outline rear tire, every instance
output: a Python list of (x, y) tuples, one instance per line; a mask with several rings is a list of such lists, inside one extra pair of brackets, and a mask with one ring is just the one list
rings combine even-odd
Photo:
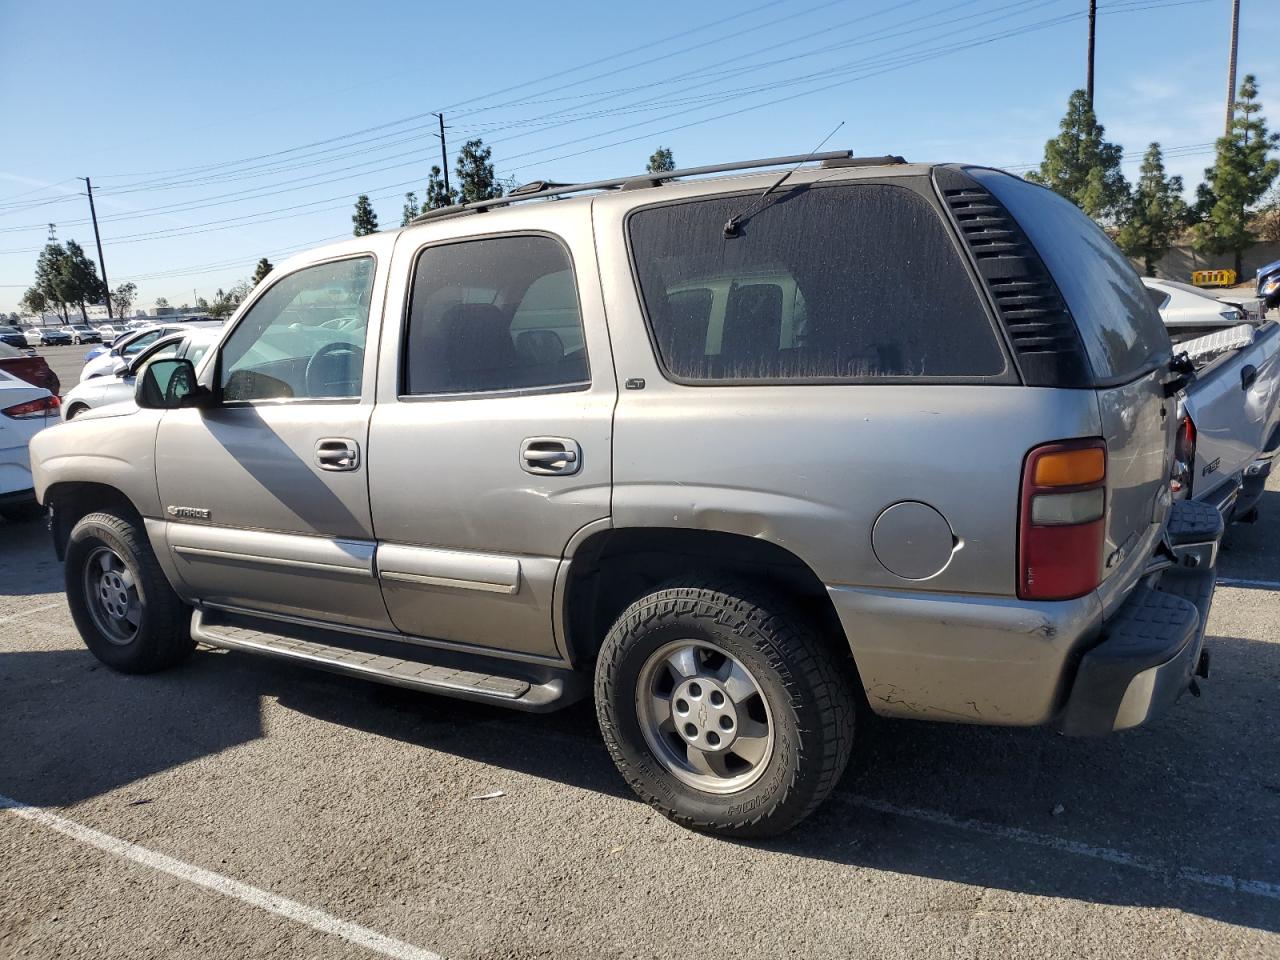
[(124, 673), (148, 673), (178, 664), (190, 655), (195, 645), (189, 634), (190, 612), (174, 592), (162, 570), (139, 522), (104, 512), (88, 514), (75, 525), (68, 540), (65, 567), (66, 592), (72, 616), (89, 650), (103, 663)]
[(852, 747), (855, 711), (851, 680), (805, 622), (782, 603), (747, 585), (719, 581), (669, 585), (634, 602), (623, 612), (605, 639), (596, 668), (596, 705), (603, 738), (616, 765), (638, 796), (672, 820), (692, 829), (745, 838), (767, 837), (786, 831), (811, 813), (829, 794), (845, 769)]

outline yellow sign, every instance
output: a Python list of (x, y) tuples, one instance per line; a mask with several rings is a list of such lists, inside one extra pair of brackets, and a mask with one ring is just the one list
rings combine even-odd
[(1234, 286), (1237, 281), (1237, 275), (1235, 270), (1228, 269), (1224, 270), (1204, 270), (1194, 271), (1191, 276), (1191, 281), (1193, 285), (1204, 287), (1215, 286)]

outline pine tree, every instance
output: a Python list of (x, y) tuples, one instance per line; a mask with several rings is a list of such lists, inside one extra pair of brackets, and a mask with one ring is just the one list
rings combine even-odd
[(503, 196), (503, 189), (496, 179), (493, 165), (490, 161), (492, 149), (484, 146), (482, 140), (477, 138), (466, 142), (459, 152), (456, 162), (456, 172), (459, 185), (458, 191), (459, 199), (463, 203), (499, 197)]
[(355, 204), (355, 211), (352, 217), (353, 229), (353, 235), (358, 237), (368, 235), (377, 232), (379, 228), (376, 214), (373, 209), (367, 195), (361, 193)]
[(1093, 218), (1103, 222), (1114, 220), (1122, 213), (1128, 198), (1128, 187), (1120, 168), (1122, 147), (1104, 140), (1105, 128), (1098, 122), (1084, 90), (1076, 90), (1070, 95), (1066, 114), (1061, 122), (1059, 135), (1046, 143), (1044, 160), (1038, 172), (1027, 173), (1027, 179), (1051, 188), (1073, 202)]
[(651, 156), (646, 167), (646, 172), (650, 173), (669, 172), (676, 169), (673, 153), (668, 147), (659, 146)]
[(1268, 159), (1268, 152), (1280, 144), (1280, 135), (1268, 133), (1257, 97), (1258, 87), (1254, 75), (1245, 75), (1235, 104), (1230, 134), (1217, 140), (1215, 165), (1205, 171), (1205, 183), (1198, 188), (1197, 213), (1203, 218), (1194, 231), (1196, 249), (1207, 254), (1233, 254), (1235, 269), (1238, 275), (1242, 272), (1243, 253), (1255, 240), (1249, 225), (1250, 208), (1263, 198), (1280, 173), (1280, 160)]
[(265, 256), (258, 261), (251, 281), (252, 285), (256, 287), (273, 269), (273, 265)]
[(33, 289), (43, 296), (45, 303), (60, 314), (64, 322), (68, 320), (67, 305), (70, 300), (70, 291), (63, 272), (63, 264), (67, 256), (66, 249), (58, 242), (49, 242), (39, 254), (35, 271), (35, 280)]
[(456, 192), (451, 189), (446, 190), (443, 179), (443, 173), (441, 167), (433, 165), (430, 172), (422, 206), (420, 212), (452, 205), (457, 201)]
[(1180, 176), (1166, 177), (1159, 143), (1152, 142), (1144, 156), (1138, 181), (1130, 198), (1116, 242), (1128, 256), (1142, 259), (1145, 275), (1154, 276), (1155, 263), (1168, 252), (1187, 220), (1188, 208), (1182, 197), (1183, 183)]
[(402, 212), (402, 216), (401, 227), (406, 226), (410, 224), (414, 218), (419, 216), (420, 210), (415, 192), (410, 191), (405, 194), (405, 201)]

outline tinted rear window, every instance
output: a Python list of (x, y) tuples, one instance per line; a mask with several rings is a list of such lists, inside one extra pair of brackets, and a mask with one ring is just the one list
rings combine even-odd
[(1126, 258), (1092, 219), (1069, 201), (1050, 190), (1009, 175), (989, 170), (972, 170), (971, 174), (996, 196), (1018, 222), (1054, 278), (1075, 321), (1096, 377), (1102, 381), (1122, 382), (1134, 378), (1167, 361), (1172, 345), (1151, 296)]
[(725, 222), (756, 204), (758, 193), (669, 204), (638, 210), (628, 220), (630, 245), (652, 334), (664, 365), (676, 378), (689, 381), (786, 382), (889, 378), (964, 379), (1000, 377), (1006, 370), (1005, 354), (946, 226), (928, 202), (907, 188), (881, 184), (842, 184), (780, 191), (749, 213), (735, 238), (724, 237)]

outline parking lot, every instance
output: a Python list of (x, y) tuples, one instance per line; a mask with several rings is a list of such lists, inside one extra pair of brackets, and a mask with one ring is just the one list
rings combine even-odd
[(1280, 704), (1280, 594), (1267, 581), (1280, 579), (1280, 484), (1273, 480), (1258, 524), (1232, 530), (1209, 628), (1214, 670), (1199, 699), (1184, 696), (1172, 713), (1145, 729), (1099, 741), (1069, 740), (1047, 730), (1007, 730), (879, 720), (861, 729), (855, 759), (832, 801), (789, 836), (763, 844), (736, 843), (685, 832), (634, 800), (600, 744), (590, 704), (547, 716), (531, 716), (421, 695), (206, 648), (178, 670), (146, 677), (118, 675), (101, 666), (80, 644), (61, 592), (61, 572), (39, 521), (0, 529), (0, 797), (0, 957), (274, 957), (805, 956), (1280, 957)]

